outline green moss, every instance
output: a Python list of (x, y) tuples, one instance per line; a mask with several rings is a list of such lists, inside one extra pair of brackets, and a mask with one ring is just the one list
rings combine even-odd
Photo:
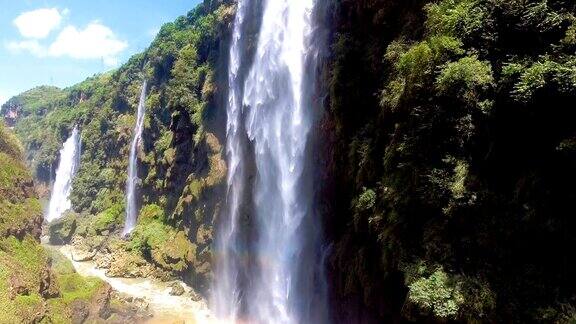
[[(45, 316), (57, 323), (70, 323), (71, 313), (70, 304), (76, 300), (91, 301), (98, 290), (102, 288), (104, 284), (101, 280), (94, 278), (84, 278), (77, 274), (69, 261), (58, 252), (51, 250), (47, 251), (33, 238), (28, 236), (21, 241), (13, 237), (0, 239), (0, 322), (4, 323), (23, 322), (30, 322)], [(57, 281), (53, 285), (59, 289), (59, 296), (46, 300), (41, 296), (43, 287), (41, 283), (48, 279), (43, 276), (48, 276)], [(12, 295), (10, 286), (12, 283), (21, 288), (22, 294)]]
[[(12, 236), (0, 239), (0, 266), (3, 276), (2, 281), (8, 282), (10, 275), (16, 275), (15, 279), (30, 292), (38, 292), (40, 289), (40, 282), (42, 271), (46, 266), (48, 259), (43, 249), (34, 238), (27, 236), (21, 241)], [(2, 301), (6, 302), (8, 289), (2, 292)]]
[(178, 231), (170, 226), (164, 224), (165, 219), (165, 215), (162, 209), (156, 205), (147, 205), (142, 208), (139, 217), (139, 222), (130, 237), (127, 247), (132, 251), (149, 258), (149, 260), (166, 270), (177, 272), (181, 272), (189, 268), (195, 259), (196, 251), (196, 246), (191, 243), (184, 231)]
[(159, 206), (155, 204), (150, 204), (142, 207), (140, 211), (139, 219), (138, 220), (139, 224), (148, 224), (154, 221), (162, 222), (162, 223), (166, 221), (166, 217), (163, 209)]
[(21, 192), (23, 185), (26, 185), (32, 181), (32, 179), (20, 160), (4, 152), (0, 152), (0, 162), (2, 166), (0, 170), (0, 189), (5, 199), (12, 198), (17, 194)]
[(13, 301), (14, 305), (13, 305), (16, 310), (16, 318), (22, 319), (24, 321), (34, 322), (39, 320), (43, 318), (46, 310), (45, 311), (44, 301), (41, 296), (37, 293), (32, 293), (32, 294), (23, 296), (21, 295), (16, 296)]
[(12, 232), (28, 228), (33, 229), (42, 216), (42, 208), (40, 202), (37, 198), (27, 198), (22, 201), (14, 203), (0, 198), (0, 214), (2, 214), (2, 218), (0, 221), (0, 235), (5, 236), (7, 232)]
[(52, 260), (52, 270), (60, 288), (61, 295), (57, 298), (52, 298), (47, 301), (48, 311), (48, 318), (55, 323), (71, 323), (72, 313), (72, 304), (77, 301), (87, 302), (91, 302), (96, 295), (98, 291), (104, 287), (105, 283), (97, 278), (85, 278), (76, 273), (73, 266), (69, 260), (64, 257), (61, 253), (55, 250), (49, 250), (50, 256)]
[(157, 248), (168, 240), (171, 228), (156, 220), (153, 220), (145, 223), (139, 223), (131, 234), (128, 246), (131, 250), (139, 252), (142, 254), (150, 254), (152, 250)]
[(106, 231), (110, 232), (122, 224), (124, 217), (124, 204), (115, 204), (115, 205), (98, 214), (92, 222), (89, 230), (94, 232), (99, 235)]
[(92, 299), (98, 290), (103, 287), (104, 282), (97, 278), (86, 278), (82, 277), (76, 273), (70, 274), (57, 274), (58, 281), (60, 284), (62, 295), (62, 302), (69, 303), (79, 299), (88, 301)]
[(44, 300), (40, 294), (42, 277), (45, 273), (44, 271), (48, 266), (48, 257), (43, 248), (39, 245), (37, 241), (28, 235), (24, 240), (20, 241), (14, 237), (0, 238), (0, 322), (4, 323), (23, 322), (30, 322), (42, 318), (45, 312), (44, 304)]
[(189, 268), (195, 260), (197, 246), (192, 243), (189, 240), (187, 236), (183, 231), (180, 231), (172, 234), (167, 240), (153, 248), (151, 252), (152, 258), (155, 262), (163, 268), (172, 271), (181, 272)]

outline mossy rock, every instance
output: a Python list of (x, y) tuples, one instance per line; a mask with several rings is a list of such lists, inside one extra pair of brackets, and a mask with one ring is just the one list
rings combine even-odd
[(27, 236), (21, 241), (12, 236), (11, 237), (0, 239), (0, 323), (8, 323), (13, 322), (17, 319), (22, 319), (29, 318), (39, 310), (37, 306), (42, 303), (41, 290), (42, 275), (44, 274), (44, 270), (48, 263), (48, 258), (43, 249), (33, 237)]
[(120, 252), (114, 254), (113, 259), (110, 263), (110, 268), (106, 271), (106, 275), (110, 277), (127, 278), (131, 278), (148, 277), (152, 271), (150, 268), (149, 264), (143, 257), (138, 255), (134, 253), (126, 252)]
[(106, 315), (107, 304), (105, 293), (111, 289), (105, 283), (96, 278), (85, 278), (76, 273), (72, 265), (63, 255), (53, 249), (45, 250), (32, 236), (27, 236), (22, 240), (12, 237), (0, 239), (0, 323), (35, 323), (43, 320), (53, 323), (72, 323), (74, 311), (73, 304), (84, 303), (90, 305), (90, 317), (96, 321), (103, 319), (102, 314)]
[(54, 245), (64, 245), (70, 243), (77, 228), (77, 222), (78, 216), (73, 213), (67, 213), (60, 219), (53, 221), (49, 226), (49, 242)]
[(161, 207), (155, 204), (150, 204), (142, 207), (140, 211), (138, 222), (141, 224), (148, 224), (154, 221), (164, 222), (166, 218), (164, 211)]
[(116, 229), (122, 224), (124, 212), (124, 206), (121, 204), (116, 204), (109, 208), (103, 212), (99, 213), (94, 219), (91, 225), (88, 229), (88, 233), (94, 233), (98, 235), (106, 235), (110, 233)]
[(162, 244), (152, 249), (151, 253), (153, 261), (163, 268), (170, 271), (181, 272), (187, 269), (196, 262), (196, 258), (195, 258), (197, 246), (190, 242), (184, 231), (179, 231)]
[(196, 242), (200, 245), (206, 245), (211, 243), (213, 238), (213, 230), (212, 226), (205, 224), (201, 224), (198, 229), (196, 237)]

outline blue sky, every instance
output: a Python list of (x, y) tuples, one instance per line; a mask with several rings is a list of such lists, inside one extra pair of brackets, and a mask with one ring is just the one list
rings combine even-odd
[(150, 43), (162, 24), (169, 22), (193, 9), (201, 0), (54, 0), (0, 0), (0, 105), (12, 96), (36, 86), (48, 84), (63, 87), (70, 86), (94, 74), (112, 69), (123, 63), (132, 55), (145, 49)]

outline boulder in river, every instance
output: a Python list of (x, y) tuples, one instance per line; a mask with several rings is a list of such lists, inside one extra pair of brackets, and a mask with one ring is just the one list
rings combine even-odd
[(170, 295), (175, 296), (180, 296), (184, 294), (185, 292), (185, 290), (180, 283), (176, 282), (170, 285), (171, 288)]
[(75, 232), (77, 227), (77, 215), (73, 213), (68, 213), (60, 219), (53, 221), (49, 226), (49, 242), (54, 245), (62, 245), (70, 243)]
[(77, 262), (84, 262), (93, 260), (96, 254), (97, 254), (97, 250), (88, 251), (84, 250), (73, 250), (72, 253), (72, 259)]
[(191, 291), (190, 292), (191, 300), (196, 301), (194, 302), (199, 302), (203, 300), (202, 296), (193, 290)]

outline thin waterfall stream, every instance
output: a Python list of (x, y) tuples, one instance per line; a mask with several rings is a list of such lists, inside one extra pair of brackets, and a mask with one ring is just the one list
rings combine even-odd
[(76, 126), (69, 137), (65, 142), (60, 152), (60, 159), (56, 174), (48, 209), (48, 213), (45, 217), (46, 221), (51, 222), (62, 217), (63, 214), (72, 207), (70, 196), (72, 189), (72, 181), (80, 165), (81, 143), (80, 133), (77, 126)]
[(137, 112), (137, 117), (132, 141), (130, 149), (129, 157), (128, 174), (126, 188), (126, 212), (125, 223), (122, 235), (126, 235), (132, 232), (132, 231), (136, 225), (138, 209), (137, 211), (136, 189), (138, 180), (138, 170), (137, 151), (141, 141), (144, 124), (146, 93), (147, 83), (145, 79), (142, 85)]

